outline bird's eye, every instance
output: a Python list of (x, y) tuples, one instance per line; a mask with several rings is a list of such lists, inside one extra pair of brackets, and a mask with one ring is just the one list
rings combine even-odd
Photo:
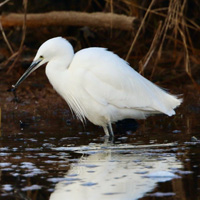
[(45, 57), (41, 55), (39, 58), (42, 59)]

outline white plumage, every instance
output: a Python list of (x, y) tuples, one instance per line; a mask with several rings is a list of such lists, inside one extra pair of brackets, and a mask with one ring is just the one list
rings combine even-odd
[(14, 87), (16, 87), (33, 71), (46, 62), (46, 75), (56, 91), (64, 98), (69, 105), (71, 109), (82, 122), (84, 122), (86, 118), (94, 124), (103, 127), (106, 135), (113, 135), (111, 123), (127, 118), (144, 119), (149, 115), (157, 113), (163, 113), (169, 116), (175, 115), (174, 109), (181, 104), (182, 100), (166, 92), (142, 76), (129, 66), (129, 64), (115, 54), (103, 48), (89, 48), (83, 49), (74, 54), (74, 51), (70, 43), (66, 40), (60, 37), (56, 37), (49, 40), (42, 44), (35, 57), (32, 64), (29, 68), (19, 80)]

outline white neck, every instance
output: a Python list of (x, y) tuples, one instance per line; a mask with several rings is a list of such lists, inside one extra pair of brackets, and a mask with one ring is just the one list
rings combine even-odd
[(74, 55), (73, 48), (72, 51), (69, 51), (65, 54), (58, 56), (51, 60), (50, 60), (46, 66), (46, 74), (50, 82), (56, 91), (61, 95), (62, 91), (60, 90), (63, 88), (62, 86), (67, 75), (68, 68), (71, 63), (73, 59)]

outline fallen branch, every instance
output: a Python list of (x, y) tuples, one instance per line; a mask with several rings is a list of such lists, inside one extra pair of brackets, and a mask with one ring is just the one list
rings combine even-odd
[[(102, 13), (98, 12), (94, 13), (89, 13), (70, 11), (69, 12), (61, 11), (57, 12), (56, 11), (47, 13), (31, 14), (27, 14), (27, 17), (26, 26), (32, 28), (46, 26), (84, 26), (104, 28), (110, 28), (124, 30), (133, 30), (133, 21), (137, 18), (130, 16), (122, 15), (111, 13)], [(0, 18), (3, 27), (23, 26), (24, 14), (12, 13), (11, 13), (7, 15), (2, 15)]]

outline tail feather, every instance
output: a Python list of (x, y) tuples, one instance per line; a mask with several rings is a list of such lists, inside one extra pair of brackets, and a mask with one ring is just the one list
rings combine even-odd
[(159, 110), (169, 116), (175, 115), (175, 113), (174, 109), (178, 107), (183, 101), (183, 99), (182, 98), (178, 98), (178, 96), (173, 95), (166, 93), (166, 94), (161, 100), (159, 104), (159, 108), (162, 108), (160, 109)]

